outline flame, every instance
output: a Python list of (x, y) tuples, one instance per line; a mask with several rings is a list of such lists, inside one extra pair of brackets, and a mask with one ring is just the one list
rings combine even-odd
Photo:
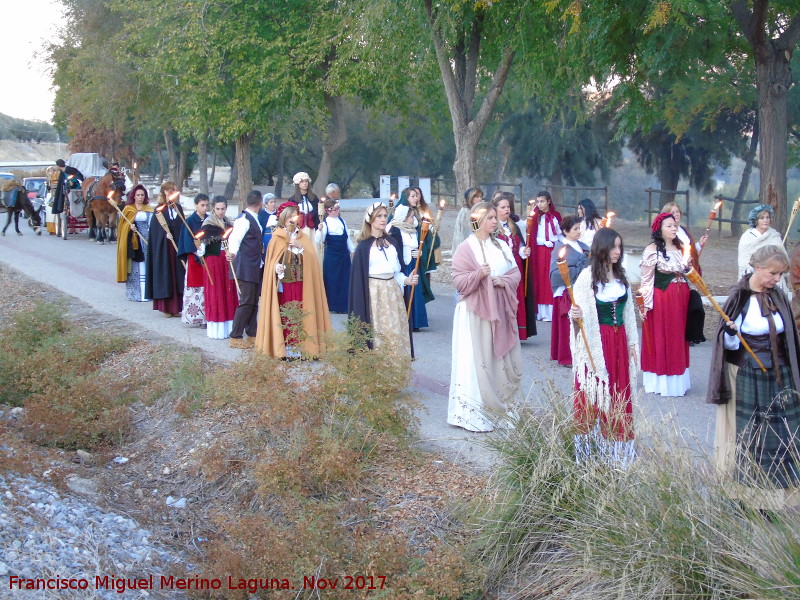
[(138, 164), (139, 163), (135, 162), (133, 164), (133, 168), (135, 171), (138, 167)]
[(559, 260), (565, 260), (566, 250), (567, 252), (567, 247), (566, 245), (562, 247), (558, 253)]
[[(443, 211), (446, 205), (446, 201), (443, 197), (439, 202), (439, 209)], [(800, 202), (800, 199), (798, 199), (798, 202)]]
[(166, 203), (157, 207), (156, 210), (159, 213), (163, 213), (163, 212), (167, 207)]
[(113, 200), (114, 194), (114, 192), (113, 191), (109, 191), (107, 195), (108, 200)]
[(684, 263), (688, 267), (689, 263), (691, 256), (690, 248), (690, 244), (686, 244), (683, 249), (683, 253)]
[(532, 199), (528, 201), (528, 204), (529, 208), (528, 215), (529, 217), (533, 217), (534, 211), (535, 200)]
[(194, 238), (198, 240), (203, 239), (201, 238), (205, 237), (206, 233), (205, 231), (199, 231), (198, 233), (194, 235)]
[(397, 197), (396, 193), (392, 193), (390, 196), (391, 199), (393, 200), (397, 198)]
[(718, 211), (721, 206), (722, 206), (723, 202), (722, 199), (715, 204), (713, 209), (715, 212)]
[(327, 200), (326, 196), (322, 196), (320, 199), (320, 202), (323, 203)]
[(178, 198), (179, 200), (180, 195), (180, 191), (176, 191), (174, 192), (168, 196), (168, 200), (173, 203), (175, 203)]
[(226, 229), (222, 235), (222, 239), (227, 241), (229, 237), (233, 231), (233, 227), (228, 227), (230, 228)]

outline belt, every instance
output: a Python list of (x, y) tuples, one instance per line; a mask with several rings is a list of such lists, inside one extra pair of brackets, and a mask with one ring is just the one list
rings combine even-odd
[(384, 280), (386, 281), (394, 279), (394, 275), (369, 275), (369, 279)]

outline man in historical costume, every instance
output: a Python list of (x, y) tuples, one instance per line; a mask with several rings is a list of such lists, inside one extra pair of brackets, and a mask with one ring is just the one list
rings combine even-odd
[[(298, 353), (304, 357), (315, 357), (323, 352), (326, 342), (325, 338), (332, 331), (320, 264), (316, 255), (314, 241), (297, 226), (295, 238), (286, 228), (279, 226), (275, 231), (270, 242), (265, 263), (262, 291), (262, 309), (260, 314), (256, 347), (261, 351), (275, 358), (298, 357)], [(283, 285), (291, 277), (301, 289), (300, 295), (293, 291), (293, 299), (300, 300), (302, 313), (302, 334), (299, 340), (287, 340), (285, 336), (285, 320), (281, 320), (281, 305), (286, 303), (286, 298), (281, 298), (281, 293), (287, 292)], [(293, 202), (286, 202), (278, 208), (279, 223), (284, 223), (280, 218), (281, 213), (288, 208), (296, 212), (298, 206)]]
[[(233, 263), (240, 290), (239, 301), (234, 318), (229, 344), (231, 348), (248, 349), (254, 346), (253, 340), (256, 336), (258, 321), (258, 306), (263, 275), (262, 244), (262, 230), (258, 216), (263, 204), (261, 192), (253, 190), (247, 195), (245, 211), (234, 222), (233, 229), (228, 241), (227, 259)], [(243, 338), (246, 332), (248, 339)]]
[(189, 229), (182, 227), (178, 244), (178, 254), (187, 264), (186, 279), (183, 298), (182, 322), (192, 325), (204, 326), (206, 322), (205, 315), (204, 286), (204, 271), (201, 260), (197, 253), (197, 245), (194, 237), (201, 229), (207, 214), (209, 199), (207, 195), (201, 193), (196, 196), (194, 200), (196, 211), (186, 219)]
[(163, 182), (156, 211), (161, 213), (167, 225), (167, 232), (162, 226), (156, 215), (151, 223), (148, 235), (148, 250), (146, 256), (145, 297), (153, 299), (153, 309), (160, 311), (167, 317), (180, 316), (182, 305), (185, 277), (185, 267), (178, 256), (173, 243), (177, 244), (181, 230), (184, 226), (180, 216), (184, 212), (180, 204), (167, 202), (167, 195), (175, 190), (172, 182)]
[[(50, 212), (55, 215), (63, 214), (65, 209), (65, 202), (70, 198), (71, 204), (75, 204), (77, 190), (79, 190), (84, 179), (84, 175), (77, 169), (67, 165), (63, 159), (58, 159), (54, 162), (60, 171), (56, 187), (53, 193), (53, 204)], [(59, 216), (56, 220), (60, 220)]]

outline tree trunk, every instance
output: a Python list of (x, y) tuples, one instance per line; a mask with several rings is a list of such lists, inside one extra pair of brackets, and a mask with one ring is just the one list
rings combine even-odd
[(179, 190), (183, 190), (184, 184), (187, 180), (187, 174), (188, 150), (184, 149), (180, 149), (179, 155), (178, 166), (176, 172), (180, 180), (179, 182), (176, 182)]
[(177, 182), (177, 166), (174, 151), (174, 146), (171, 133), (167, 128), (163, 132), (167, 157), (168, 169), (168, 174), (169, 180), (179, 186), (179, 182)]
[(275, 139), (276, 148), (275, 151), (276, 156), (275, 160), (276, 166), (275, 185), (274, 192), (278, 199), (282, 198), (282, 190), (284, 178), (284, 148), (281, 135), (277, 135)]
[[(753, 127), (749, 149), (745, 156), (745, 162), (739, 186), (731, 214), (731, 219), (736, 220), (741, 219), (743, 205), (741, 204), (745, 199), (757, 151), (759, 138), (759, 127), (758, 120), (756, 117)], [(744, 228), (742, 225), (731, 223), (730, 226), (731, 235), (738, 238), (743, 232)]]
[(330, 177), (334, 153), (347, 141), (347, 134), (344, 116), (344, 97), (340, 95), (334, 97), (325, 92), (324, 97), (326, 106), (330, 115), (330, 127), (325, 140), (322, 145), (322, 153), (318, 173), (312, 190), (321, 198), (325, 193), (325, 189), (330, 181)]
[(248, 195), (253, 188), (251, 157), (251, 146), (254, 135), (252, 132), (241, 136), (236, 140), (236, 163), (239, 181), (239, 204), (240, 210), (244, 210), (247, 195)]
[[(680, 180), (680, 174), (671, 161), (667, 160), (662, 160), (659, 169), (659, 184), (661, 190), (677, 191)], [(659, 201), (661, 206), (667, 203), (675, 201), (675, 194), (661, 194)], [(671, 135), (667, 143), (672, 143)], [(682, 211), (686, 213), (686, 208)]]
[[(505, 170), (513, 147), (505, 141), (505, 138), (501, 138), (498, 144), (497, 152), (498, 158), (494, 176), (494, 182), (502, 183), (505, 176)], [(499, 189), (499, 185), (497, 186), (493, 186), (493, 189), (486, 191), (489, 198)], [(521, 203), (524, 199), (520, 198), (517, 201)]]
[(230, 177), (228, 182), (225, 187), (223, 194), (227, 198), (229, 205), (232, 201), (234, 192), (237, 185), (238, 179), (238, 170), (236, 160), (231, 167)]
[(207, 141), (205, 133), (201, 132), (200, 138), (198, 141), (198, 159), (199, 181), (199, 191), (204, 194), (209, 195), (208, 164), (208, 152)]
[(164, 162), (161, 148), (160, 143), (156, 142), (155, 147), (158, 158), (159, 166), (159, 176), (158, 178), (159, 184), (164, 182)]
[(209, 189), (213, 188), (216, 168), (218, 149), (216, 146), (212, 155), (212, 159), (211, 172), (208, 184), (209, 185)]
[[(563, 208), (563, 189), (560, 187), (553, 187), (551, 194), (553, 203), (558, 211)], [(555, 186), (562, 186), (563, 184), (562, 170), (558, 166), (553, 169), (550, 178), (550, 182)], [(561, 216), (565, 216), (563, 212)]]

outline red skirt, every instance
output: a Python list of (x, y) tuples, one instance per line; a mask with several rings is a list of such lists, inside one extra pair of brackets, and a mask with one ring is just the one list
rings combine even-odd
[(570, 366), (572, 363), (572, 359), (569, 340), (570, 336), (571, 323), (568, 315), (571, 305), (567, 291), (565, 290), (562, 295), (554, 298), (553, 305), (553, 311), (551, 332), (550, 359), (556, 361), (560, 364)]
[(229, 277), (230, 269), (224, 250), (217, 256), (210, 255), (205, 258), (208, 269), (212, 276), (213, 284), (209, 281), (208, 274), (202, 269), (205, 296), (205, 313), (207, 322), (220, 323), (233, 320), (238, 303), (238, 297), (234, 281)]
[[(282, 283), (282, 287), (283, 291), (278, 293), (279, 306), (282, 307), (290, 302), (299, 302), (302, 308), (303, 294), (303, 281), (290, 283)], [(295, 346), (299, 344), (299, 340), (290, 333), (288, 319), (281, 317), (281, 321), (284, 326), (283, 332), (285, 343), (291, 346)], [(302, 322), (293, 325), (295, 327), (302, 328)]]
[(689, 367), (689, 344), (685, 335), (690, 289), (686, 283), (670, 283), (665, 292), (657, 288), (654, 290), (653, 309), (648, 311), (643, 327), (641, 358), (641, 371), (668, 376), (683, 375)]
[(187, 255), (186, 286), (189, 287), (203, 287), (204, 283), (204, 274), (205, 270), (202, 265), (194, 255)]
[(586, 434), (591, 431), (599, 419), (602, 434), (607, 439), (615, 441), (628, 441), (634, 439), (629, 364), (629, 352), (627, 336), (624, 327), (615, 328), (609, 325), (600, 325), (600, 335), (605, 362), (609, 377), (609, 386), (611, 394), (611, 403), (608, 411), (602, 411), (596, 406), (588, 402), (585, 396), (579, 387), (576, 379), (575, 385), (576, 393), (574, 403), (574, 422), (579, 433)]
[(553, 292), (550, 280), (550, 262), (553, 249), (542, 245), (532, 244), (533, 248), (533, 281), (536, 292), (536, 299), (537, 305), (553, 305)]

